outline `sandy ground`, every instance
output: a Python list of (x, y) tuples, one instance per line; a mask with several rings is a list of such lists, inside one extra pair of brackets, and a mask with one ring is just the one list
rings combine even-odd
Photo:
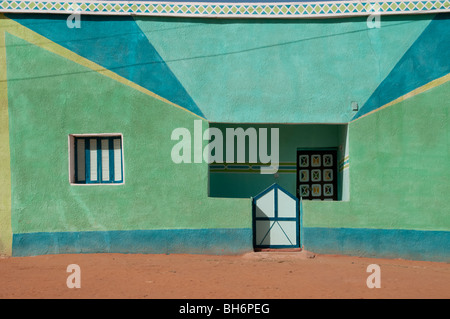
[[(50, 255), (27, 257), (0, 257), (0, 299), (18, 298), (23, 299), (73, 298), (104, 299), (108, 298), (195, 299), (337, 299), (345, 298), (388, 299), (404, 298), (409, 299), (450, 299), (450, 263), (380, 259), (327, 255), (320, 255), (304, 252), (258, 252), (235, 256), (159, 254), (84, 254)], [(66, 272), (69, 264), (79, 264), (81, 288), (68, 288), (67, 279), (72, 273)], [(368, 288), (366, 282), (371, 273), (367, 272), (367, 267), (372, 264), (380, 265), (380, 288)]]

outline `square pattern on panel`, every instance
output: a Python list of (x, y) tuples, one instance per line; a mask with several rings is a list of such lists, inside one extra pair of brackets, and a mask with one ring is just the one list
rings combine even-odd
[(337, 184), (336, 177), (337, 165), (336, 158), (337, 152), (334, 150), (322, 150), (314, 151), (311, 150), (307, 151), (297, 151), (298, 158), (297, 173), (298, 178), (297, 183), (297, 196), (307, 200), (337, 200)]

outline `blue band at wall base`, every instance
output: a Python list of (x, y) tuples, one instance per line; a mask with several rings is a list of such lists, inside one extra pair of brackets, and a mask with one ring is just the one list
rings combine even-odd
[(87, 253), (180, 253), (203, 254), (237, 254), (252, 251), (252, 229), (233, 228), (231, 229), (187, 229), (108, 231), (60, 232), (42, 232), (13, 234), (13, 256), (28, 256), (52, 254)]
[(450, 232), (444, 231), (430, 231), (387, 229), (349, 228), (335, 228), (305, 227), (303, 230), (304, 249), (317, 253), (328, 254), (353, 255), (353, 256), (383, 258), (399, 258), (411, 260), (416, 260), (450, 262)]

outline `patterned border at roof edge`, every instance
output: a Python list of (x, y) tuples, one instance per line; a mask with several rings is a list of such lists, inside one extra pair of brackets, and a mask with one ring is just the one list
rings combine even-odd
[(79, 14), (157, 16), (202, 17), (237, 18), (241, 17), (250, 18), (316, 18), (379, 15), (398, 14), (422, 14), (429, 13), (450, 12), (450, 0), (398, 1), (354, 1), (298, 2), (248, 3), (190, 2), (138, 1), (100, 1), (96, 0), (74, 1), (62, 0), (58, 1), (26, 0), (0, 0), (0, 12), (29, 13), (38, 13)]

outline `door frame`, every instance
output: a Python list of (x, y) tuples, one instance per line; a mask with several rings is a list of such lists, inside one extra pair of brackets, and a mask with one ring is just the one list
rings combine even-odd
[[(275, 183), (260, 193), (252, 199), (252, 212), (253, 244), (253, 248), (256, 249), (272, 248), (276, 249), (283, 248), (301, 248), (300, 237), (300, 202), (298, 198), (277, 184)], [(256, 220), (263, 221), (295, 221), (296, 225), (296, 242), (291, 245), (257, 245), (256, 240)], [(274, 217), (256, 217), (256, 200), (260, 198), (272, 190), (274, 190)], [(278, 189), (280, 190), (293, 200), (295, 200), (296, 206), (296, 210), (295, 217), (278, 217)], [(275, 223), (269, 228), (269, 229), (266, 235), (268, 234)]]

